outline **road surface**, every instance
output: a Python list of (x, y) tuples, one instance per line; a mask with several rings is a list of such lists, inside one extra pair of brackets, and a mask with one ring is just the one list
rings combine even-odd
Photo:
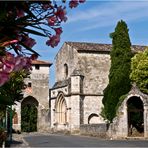
[(35, 135), (28, 135), (24, 136), (24, 139), (28, 145), (28, 147), (137, 147), (141, 148), (142, 147), (146, 147), (148, 148), (148, 140), (103, 140), (96, 137), (87, 137), (75, 135), (76, 136), (70, 135), (61, 135), (51, 134), (47, 135), (43, 134), (39, 134)]

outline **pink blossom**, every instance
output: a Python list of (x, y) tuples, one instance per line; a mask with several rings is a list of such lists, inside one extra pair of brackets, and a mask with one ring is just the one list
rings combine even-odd
[(79, 0), (80, 3), (83, 3), (87, 0)]
[(12, 41), (7, 41), (2, 44), (2, 46), (9, 46), (10, 45), (18, 42), (18, 40), (10, 40)]
[(39, 57), (35, 54), (32, 54), (30, 57), (31, 60), (35, 60)]
[(63, 32), (61, 27), (57, 28), (54, 28), (55, 31), (57, 35), (61, 35), (62, 31)]
[(20, 55), (16, 57), (15, 60), (15, 64), (14, 71), (16, 71), (20, 70), (24, 68), (26, 69), (30, 69), (31, 65), (31, 61), (30, 58), (21, 56)]
[(54, 35), (51, 37), (50, 38), (46, 43), (47, 45), (52, 47), (53, 49), (56, 45), (57, 46), (60, 41), (60, 36), (58, 35)]
[(6, 72), (9, 73), (13, 71), (15, 64), (15, 59), (14, 55), (8, 52), (7, 51), (6, 55), (1, 58), (1, 62), (2, 66), (1, 64), (1, 70)]
[(53, 6), (49, 3), (48, 5), (47, 3), (42, 5), (42, 9), (47, 10), (49, 8), (53, 8)]
[(1, 86), (6, 83), (9, 79), (9, 73), (8, 73), (1, 71), (0, 72), (0, 86)]
[(27, 36), (25, 37), (25, 41), (23, 42), (27, 47), (32, 48), (36, 43), (36, 41), (34, 39), (30, 38)]
[(16, 11), (17, 13), (18, 18), (23, 17), (25, 16), (24, 11), (21, 9)]
[(66, 10), (65, 6), (63, 9), (62, 6), (60, 6), (57, 8), (57, 12), (55, 14), (60, 20), (66, 22), (67, 18), (66, 15), (66, 11), (65, 8)]
[(72, 8), (74, 8), (78, 6), (78, 0), (71, 0), (69, 3), (69, 7)]
[(47, 18), (48, 24), (50, 26), (54, 26), (57, 20), (58, 19), (54, 16), (50, 16), (52, 17)]
[(3, 67), (3, 71), (7, 72), (8, 73), (12, 72), (14, 69), (15, 63), (14, 63), (10, 61), (6, 61)]

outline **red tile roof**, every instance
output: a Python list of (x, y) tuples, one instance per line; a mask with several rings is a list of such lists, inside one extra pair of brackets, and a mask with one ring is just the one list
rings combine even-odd
[(38, 60), (33, 60), (32, 63), (32, 65), (38, 65), (36, 64), (41, 65), (50, 65), (51, 67), (52, 63), (46, 61)]

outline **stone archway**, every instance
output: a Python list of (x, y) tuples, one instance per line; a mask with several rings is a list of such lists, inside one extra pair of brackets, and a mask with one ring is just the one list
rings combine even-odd
[(95, 114), (97, 113), (93, 113), (89, 115), (88, 120), (88, 124), (94, 124), (99, 123), (99, 115)]
[(60, 93), (57, 98), (56, 102), (55, 107), (56, 121), (58, 125), (62, 125), (66, 124), (67, 120), (67, 108), (66, 101), (63, 94), (61, 93)]
[(27, 96), (29, 97), (24, 98), (22, 102), (21, 103), (21, 131), (26, 132), (33, 132), (37, 131), (37, 127), (38, 111), (38, 104), (39, 104), (37, 100), (33, 97), (31, 96)]
[(134, 96), (130, 97), (127, 101), (127, 114), (128, 118), (127, 116), (128, 124), (128, 136), (137, 137), (145, 136), (144, 135), (144, 108), (143, 101), (139, 98), (141, 97)]

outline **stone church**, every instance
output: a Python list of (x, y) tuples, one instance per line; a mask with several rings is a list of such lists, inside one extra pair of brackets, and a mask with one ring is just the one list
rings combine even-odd
[[(50, 97), (51, 119), (51, 127), (54, 131), (67, 130), (71, 132), (81, 131), (81, 125), (105, 125), (106, 121), (100, 116), (102, 106), (103, 91), (106, 87), (108, 83), (108, 76), (111, 62), (110, 59), (110, 52), (112, 45), (108, 44), (85, 43), (81, 42), (65, 42), (55, 57), (56, 81), (54, 85), (50, 90)], [(142, 94), (137, 88), (133, 86), (133, 87), (119, 109), (117, 118), (115, 118), (113, 123), (104, 132), (110, 137), (117, 138), (124, 137), (124, 138), (130, 135), (131, 128), (130, 126), (132, 115), (136, 113), (141, 115), (142, 125), (142, 132), (144, 137), (148, 137), (148, 99), (147, 95)], [(142, 51), (146, 48), (144, 46), (140, 46), (134, 45), (131, 50), (135, 53)], [(136, 110), (131, 110), (127, 107), (131, 105), (135, 105)], [(92, 129), (84, 129), (82, 130), (87, 133)], [(140, 104), (138, 108), (136, 108), (137, 104)]]
[[(42, 131), (49, 130), (50, 126), (50, 119), (49, 100), (49, 69), (52, 64), (52, 63), (44, 61), (38, 60), (36, 60), (32, 62), (32, 69), (30, 77), (25, 79), (25, 83), (27, 86), (23, 93), (24, 97), (22, 101), (21, 102), (17, 102), (17, 104), (12, 107), (15, 109), (15, 114), (13, 118), (13, 129), (21, 131), (25, 131), (21, 125), (24, 124), (26, 125), (24, 126), (31, 126), (26, 123), (30, 121), (23, 121), (26, 120), (31, 120), (26, 118), (22, 116), (23, 108), (28, 105), (28, 109), (32, 107), (34, 107), (34, 111), (33, 109), (35, 115), (33, 121), (34, 126), (36, 126), (35, 129), (30, 129), (30, 133), (32, 131)], [(29, 115), (25, 115), (26, 117)], [(27, 110), (30, 111), (32, 110)]]

